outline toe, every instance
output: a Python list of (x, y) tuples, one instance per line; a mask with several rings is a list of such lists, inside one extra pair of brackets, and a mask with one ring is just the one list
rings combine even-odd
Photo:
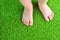
[(23, 17), (22, 20), (23, 21), (24, 21)]
[(25, 25), (25, 19), (22, 18), (22, 21)]
[(50, 16), (49, 14), (49, 19), (52, 20), (54, 16), (54, 13), (53, 12)]
[(49, 17), (47, 15), (45, 18), (46, 21), (49, 21)]
[(49, 16), (49, 20), (52, 20), (53, 18), (50, 14)]
[(25, 25), (29, 26), (29, 20), (25, 20)]
[(34, 25), (33, 24), (33, 20), (30, 20), (29, 23), (30, 26)]
[(25, 21), (22, 17), (22, 22), (26, 25)]
[(24, 24), (28, 26), (29, 24), (29, 22), (27, 20), (23, 19), (22, 20), (22, 21)]

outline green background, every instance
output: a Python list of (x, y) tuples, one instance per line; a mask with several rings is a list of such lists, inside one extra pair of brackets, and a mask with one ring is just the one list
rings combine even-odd
[(0, 40), (60, 40), (60, 0), (49, 0), (48, 2), (48, 6), (53, 10), (55, 15), (54, 14), (54, 19), (52, 21), (46, 22), (43, 16), (42, 15), (42, 14), (38, 7), (37, 0), (32, 0), (32, 2), (34, 6), (34, 14), (33, 12), (34, 16), (33, 14), (34, 21), (34, 25), (32, 26), (26, 26), (22, 23), (21, 18), (22, 20), (22, 15), (24, 8), (20, 2), (18, 1), (20, 0), (0, 0)]

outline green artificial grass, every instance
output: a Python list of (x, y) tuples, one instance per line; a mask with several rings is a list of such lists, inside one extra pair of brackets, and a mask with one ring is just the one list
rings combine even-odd
[(20, 0), (0, 0), (0, 40), (60, 40), (60, 0), (48, 0), (48, 6), (53, 10), (55, 15), (54, 14), (54, 19), (52, 21), (46, 22), (43, 16), (42, 15), (42, 14), (38, 7), (37, 0), (35, 1), (36, 0), (32, 0), (32, 2), (34, 6), (34, 14), (33, 12), (34, 16), (33, 14), (34, 21), (34, 25), (32, 26), (27, 26), (22, 23), (21, 18), (22, 20), (22, 15), (24, 8), (20, 2), (18, 1)]

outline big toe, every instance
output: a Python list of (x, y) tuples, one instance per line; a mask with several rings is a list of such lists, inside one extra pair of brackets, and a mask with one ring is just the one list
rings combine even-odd
[(49, 21), (49, 17), (47, 16), (45, 16), (45, 20), (48, 21)]
[(34, 25), (33, 24), (33, 20), (30, 20), (29, 23), (30, 26)]

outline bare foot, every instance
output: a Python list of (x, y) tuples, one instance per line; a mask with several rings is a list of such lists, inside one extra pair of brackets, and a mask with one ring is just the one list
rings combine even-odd
[(24, 11), (22, 21), (25, 25), (30, 26), (34, 25), (33, 24), (33, 8), (25, 8)]
[(52, 20), (54, 16), (54, 14), (51, 9), (46, 5), (48, 4), (45, 4), (42, 6), (39, 5), (39, 7), (46, 21)]

